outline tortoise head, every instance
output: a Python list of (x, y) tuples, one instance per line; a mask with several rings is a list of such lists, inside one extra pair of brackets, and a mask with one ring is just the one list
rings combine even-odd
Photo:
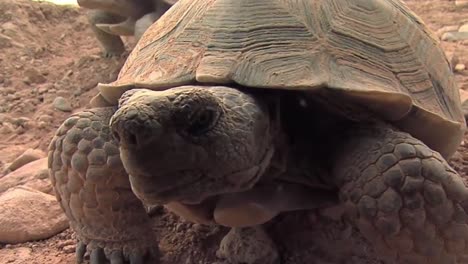
[(114, 137), (120, 144), (121, 158), (125, 168), (129, 174), (133, 191), (146, 204), (164, 204), (175, 201), (190, 204), (200, 203), (207, 198), (226, 193), (238, 192), (250, 189), (258, 180), (268, 166), (274, 150), (270, 116), (266, 106), (250, 95), (234, 88), (222, 87), (183, 86), (162, 91), (139, 89), (130, 90), (123, 94), (119, 102), (119, 107), (110, 122)]

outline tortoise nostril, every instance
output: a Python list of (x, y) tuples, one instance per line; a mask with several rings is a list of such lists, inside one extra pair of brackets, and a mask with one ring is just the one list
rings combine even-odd
[(131, 133), (129, 133), (128, 136), (127, 143), (131, 145), (137, 145), (138, 143), (137, 136), (135, 134)]
[(151, 110), (141, 106), (139, 108), (135, 107), (126, 107), (124, 106), (115, 113), (110, 123), (113, 138), (116, 140), (121, 147), (143, 147), (160, 138), (162, 134), (162, 127), (160, 123), (149, 116), (154, 113)]

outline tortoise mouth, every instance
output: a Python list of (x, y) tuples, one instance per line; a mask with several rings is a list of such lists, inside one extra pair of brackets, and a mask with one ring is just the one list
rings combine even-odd
[[(202, 202), (202, 196), (198, 194), (188, 195), (186, 194), (190, 194), (191, 187), (203, 181), (204, 175), (200, 173), (191, 172), (189, 175), (186, 171), (182, 171), (178, 172), (172, 173), (168, 177), (158, 173), (158, 177), (151, 175), (136, 174), (136, 176), (131, 174), (129, 177), (132, 189), (139, 199), (148, 205), (163, 205), (172, 202), (183, 202), (189, 204), (198, 204)], [(172, 183), (164, 182), (155, 182), (155, 178), (162, 179), (177, 179), (177, 181)], [(197, 175), (194, 178), (193, 175)]]

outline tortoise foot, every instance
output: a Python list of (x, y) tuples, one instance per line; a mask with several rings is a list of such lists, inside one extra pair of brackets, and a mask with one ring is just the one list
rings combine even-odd
[(128, 176), (121, 162), (118, 145), (112, 138), (108, 124), (110, 118), (114, 112), (114, 107), (103, 107), (90, 109), (71, 115), (59, 128), (49, 147), (49, 164), (50, 176), (57, 198), (70, 223), (71, 228), (75, 231), (79, 242), (76, 251), (77, 263), (83, 263), (85, 253), (89, 253), (90, 264), (111, 263), (155, 263), (156, 261), (146, 261), (157, 255), (157, 239), (152, 229), (152, 223), (145, 207), (132, 191)]
[(275, 244), (260, 225), (254, 227), (232, 228), (228, 234), (222, 239), (219, 250), (217, 252), (217, 257), (225, 261), (222, 263), (231, 264), (280, 264), (279, 254)]
[(135, 243), (127, 244), (123, 241), (119, 246), (114, 243), (108, 243), (100, 241), (89, 241), (86, 243), (79, 241), (76, 248), (76, 263), (79, 264), (84, 263), (85, 257), (89, 252), (89, 264), (122, 264), (126, 263), (131, 264), (157, 263), (158, 258), (154, 248), (146, 247), (147, 243), (141, 242), (143, 243)]
[[(379, 257), (392, 263), (421, 264), (451, 264), (462, 263), (461, 259), (466, 258), (468, 235), (468, 216), (467, 212), (468, 190), (462, 179), (447, 163), (442, 156), (408, 134), (388, 129), (369, 128), (369, 134), (358, 134), (353, 137), (354, 143), (348, 145), (348, 149), (343, 152), (342, 162), (336, 165), (342, 181), (341, 196), (347, 208), (347, 216), (374, 247)], [(367, 157), (359, 153), (367, 153)]]

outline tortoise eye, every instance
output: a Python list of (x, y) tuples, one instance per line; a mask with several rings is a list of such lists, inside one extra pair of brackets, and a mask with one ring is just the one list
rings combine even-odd
[(193, 114), (189, 123), (187, 130), (188, 133), (195, 136), (199, 136), (209, 131), (216, 125), (219, 118), (219, 112), (214, 109), (210, 108), (206, 108)]

